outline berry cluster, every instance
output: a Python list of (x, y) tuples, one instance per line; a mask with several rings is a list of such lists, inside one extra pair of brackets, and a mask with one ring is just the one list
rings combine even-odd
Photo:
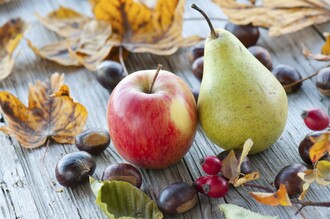
[(204, 171), (204, 172), (209, 175), (200, 177), (193, 183), (193, 187), (199, 192), (213, 198), (219, 198), (224, 196), (228, 193), (229, 189), (229, 184), (227, 180), (222, 176), (217, 174), (221, 173), (222, 164), (221, 160), (216, 156), (211, 155), (204, 158), (200, 161), (201, 166)]

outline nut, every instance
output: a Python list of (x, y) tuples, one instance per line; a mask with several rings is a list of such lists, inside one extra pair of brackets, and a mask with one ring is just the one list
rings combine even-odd
[(99, 154), (105, 150), (109, 145), (111, 140), (110, 141), (110, 136), (108, 131), (104, 129), (96, 128), (91, 128), (84, 131), (77, 135), (75, 141), (76, 145), (79, 150), (88, 152), (89, 153), (94, 155)]
[(197, 191), (190, 184), (183, 182), (178, 182), (170, 184), (168, 187), (163, 188), (158, 197), (157, 201), (157, 205), (161, 212), (171, 215), (185, 212), (193, 208), (196, 204), (198, 200), (197, 197)]

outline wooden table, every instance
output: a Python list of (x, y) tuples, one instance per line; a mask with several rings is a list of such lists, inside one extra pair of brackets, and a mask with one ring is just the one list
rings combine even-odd
[[(0, 134), (0, 218), (25, 218), (29, 219), (46, 218), (106, 218), (94, 202), (95, 198), (88, 184), (67, 189), (60, 193), (56, 192), (54, 188), (62, 188), (56, 181), (54, 172), (55, 164), (63, 155), (77, 150), (76, 146), (52, 143), (49, 148), (44, 163), (40, 161), (47, 147), (29, 150), (23, 149), (17, 141), (4, 134)], [(21, 53), (17, 60), (12, 74), (0, 83), (0, 89), (10, 91), (26, 104), (28, 95), (28, 84), (33, 83), (37, 80), (47, 80), (53, 72), (65, 72), (65, 83), (69, 85), (72, 97), (77, 101), (85, 105), (89, 113), (86, 128), (93, 127), (107, 128), (105, 115), (109, 93), (98, 84), (93, 74), (84, 68), (66, 67), (36, 57), (24, 41), (20, 46)], [(271, 186), (276, 173), (287, 164), (302, 163), (297, 150), (299, 143), (309, 131), (304, 125), (300, 115), (303, 110), (313, 107), (318, 107), (326, 110), (330, 100), (317, 92), (315, 85), (315, 78), (303, 83), (302, 89), (296, 93), (289, 95), (289, 113), (286, 128), (281, 137), (269, 150), (251, 157), (253, 167), (261, 172), (261, 178), (256, 182), (265, 186)], [(271, 53), (274, 65), (281, 64), (287, 64), (297, 69), (304, 78), (327, 64), (304, 58), (302, 54), (302, 44), (316, 52), (320, 50), (324, 40), (321, 33), (330, 30), (330, 23), (311, 27), (299, 32), (276, 38), (270, 38), (265, 30), (261, 30), (261, 37), (257, 44), (266, 47)], [(222, 203), (233, 203), (267, 215), (278, 215), (282, 218), (330, 218), (330, 208), (308, 207), (295, 216), (297, 207), (269, 207), (255, 202), (248, 193), (252, 188), (230, 188), (229, 194), (223, 198), (212, 199), (200, 194), (198, 205), (186, 213), (171, 218), (224, 218), (217, 206)], [(179, 181), (192, 182), (204, 173), (197, 161), (204, 156), (220, 153), (221, 149), (213, 145), (206, 137), (199, 127), (195, 140), (190, 150), (181, 161), (167, 169), (161, 170), (141, 170), (144, 177), (143, 188), (154, 200), (162, 188), (171, 183)], [(40, 24), (33, 15), (37, 11), (43, 15), (55, 9), (61, 4), (72, 8), (88, 15), (92, 14), (88, 2), (84, 0), (58, 1), (14, 0), (13, 2), (0, 6), (0, 25), (10, 18), (19, 16), (31, 23), (32, 27), (27, 36), (40, 46), (60, 38)], [(181, 77), (193, 88), (198, 88), (201, 83), (192, 75), (186, 49), (182, 49), (173, 55), (165, 57), (148, 54), (131, 54), (126, 61), (129, 72), (155, 67), (158, 63), (162, 63), (165, 69), (172, 71)], [(197, 1), (187, 0), (187, 4), (184, 25), (184, 35), (199, 34), (205, 38), (209, 31), (205, 21), (186, 18), (200, 18), (199, 14), (189, 8), (190, 4)], [(94, 177), (100, 179), (103, 170), (108, 165), (122, 160), (112, 144), (104, 153), (97, 157), (97, 167)], [(322, 187), (313, 185), (307, 196), (307, 200), (316, 201), (329, 201), (330, 187)], [(199, 4), (212, 17), (219, 18), (224, 17), (219, 8), (208, 0), (200, 0)], [(226, 22), (214, 19), (214, 25), (222, 28)]]

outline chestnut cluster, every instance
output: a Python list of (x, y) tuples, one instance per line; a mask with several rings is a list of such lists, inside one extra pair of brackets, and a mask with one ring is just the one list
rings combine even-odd
[(110, 136), (107, 130), (102, 129), (98, 128), (92, 128), (84, 131), (77, 135), (75, 141), (76, 147), (81, 151), (74, 152), (67, 154), (60, 159), (57, 163), (55, 169), (55, 175), (57, 180), (62, 186), (67, 187), (72, 187), (77, 185), (82, 184), (88, 181), (89, 176), (93, 174), (96, 168), (96, 163), (94, 157), (91, 155), (96, 155), (101, 153), (109, 146), (110, 142)]

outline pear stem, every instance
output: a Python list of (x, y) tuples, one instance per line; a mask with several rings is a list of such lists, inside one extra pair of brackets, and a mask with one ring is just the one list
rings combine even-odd
[(213, 26), (209, 18), (203, 10), (199, 8), (196, 4), (192, 4), (191, 7), (192, 8), (196, 10), (201, 13), (207, 22), (210, 28), (211, 32), (211, 37), (213, 38), (217, 38), (218, 36), (218, 35)]
[(152, 83), (148, 92), (148, 94), (151, 94), (154, 84), (159, 73), (162, 68), (162, 65), (160, 64), (159, 63), (154, 77)]

